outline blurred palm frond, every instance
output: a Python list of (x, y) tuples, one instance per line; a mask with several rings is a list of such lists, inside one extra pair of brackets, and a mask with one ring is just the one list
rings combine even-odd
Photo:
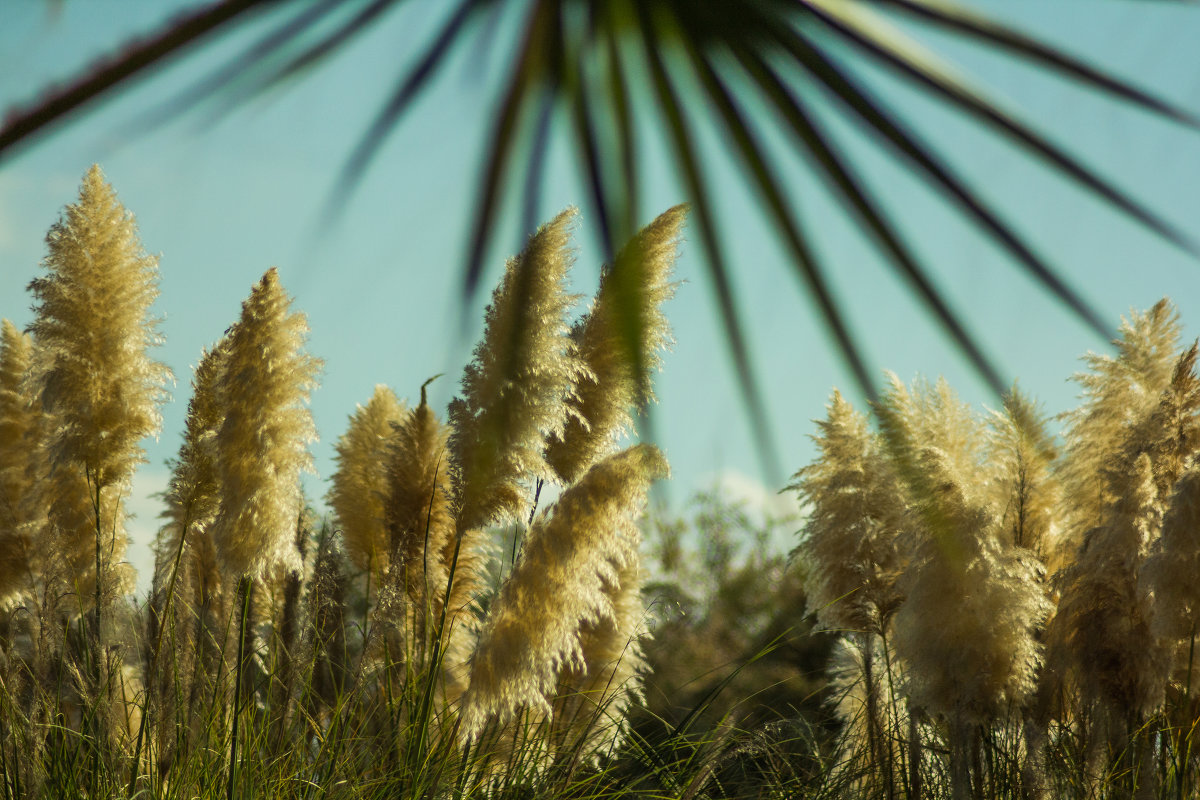
[[(384, 140), (455, 53), (469, 47), (484, 51), (495, 45), (498, 15), (514, 15), (520, 30), (497, 103), (478, 189), (462, 285), (465, 298), (474, 296), (507, 193), (519, 190), (527, 229), (538, 216), (543, 169), (552, 126), (563, 123), (573, 143), (609, 262), (638, 228), (640, 121), (648, 119), (663, 137), (691, 201), (713, 292), (761, 453), (771, 462), (772, 443), (714, 204), (714, 186), (696, 135), (700, 119), (724, 133), (748, 186), (758, 195), (846, 366), (866, 398), (876, 398), (873, 372), (808, 231), (804, 212), (787, 193), (762, 139), (778, 128), (907, 284), (981, 377), (1001, 396), (1008, 382), (905, 240), (904, 232), (829, 127), (830, 117), (843, 118), (933, 188), (1073, 314), (1106, 339), (1109, 328), (1063, 276), (870, 85), (861, 64), (880, 67), (1025, 150), (1029, 156), (1165, 239), (1195, 255), (1200, 248), (1184, 234), (961, 76), (908, 31), (929, 28), (992, 49), (1189, 128), (1200, 128), (1198, 117), (1020, 30), (948, 0), (731, 0), (710, 3), (681, 0), (459, 0), (446, 4), (439, 26), (416, 55), (398, 59), (401, 69), (372, 124), (344, 163), (330, 206), (337, 206), (367, 170)], [(249, 46), (156, 112), (160, 122), (208, 101), (223, 111), (299, 76), (344, 48), (387, 15), (414, 4), (398, 0), (221, 0), (184, 15), (7, 116), (0, 131), (0, 161), (150, 72), (152, 68), (262, 15), (271, 22)], [(523, 165), (523, 182), (511, 177)]]

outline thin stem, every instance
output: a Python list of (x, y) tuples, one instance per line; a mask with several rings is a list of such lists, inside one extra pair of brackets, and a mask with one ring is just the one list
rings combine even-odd
[(234, 785), (237, 763), (236, 754), (239, 726), (244, 665), (244, 657), (247, 620), (251, 603), (252, 579), (248, 576), (243, 576), (239, 583), (239, 596), (242, 601), (240, 614), (238, 651), (234, 691), (233, 714), (229, 768), (227, 786), (227, 800), (233, 800)]

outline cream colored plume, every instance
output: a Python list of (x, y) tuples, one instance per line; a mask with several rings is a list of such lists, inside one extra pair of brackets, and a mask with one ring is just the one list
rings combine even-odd
[[(1177, 313), (1169, 301), (1163, 299), (1145, 313), (1132, 312), (1119, 329), (1120, 337), (1113, 342), (1117, 352), (1116, 356), (1089, 354), (1083, 358), (1089, 370), (1073, 378), (1082, 388), (1082, 404), (1067, 415), (1064, 436), (1067, 451), (1061, 471), (1064, 493), (1072, 499), (1068, 506), (1066, 551), (1073, 554), (1085, 531), (1103, 524), (1105, 513), (1115, 498), (1106, 484), (1106, 476), (1115, 466), (1118, 471), (1127, 471), (1128, 464), (1138, 456), (1127, 451), (1133, 429), (1150, 416), (1170, 384), (1178, 358), (1181, 326)], [(1069, 554), (1059, 560), (1069, 560)]]
[(308, 326), (302, 313), (289, 311), (290, 300), (280, 285), (275, 267), (266, 273), (243, 304), (241, 317), (229, 334), (229, 353), (218, 384), (218, 397), (225, 415), (215, 439), (215, 457), (221, 488), (221, 502), (213, 528), (214, 541), (225, 575), (236, 580), (243, 576), (268, 577), (278, 566), (295, 571), (301, 567), (295, 541), (297, 521), (303, 505), (299, 481), (300, 473), (313, 467), (308, 445), (317, 438), (307, 402), (321, 363), (303, 351)]
[(1165, 638), (1189, 640), (1195, 631), (1200, 629), (1200, 549), (1200, 466), (1194, 466), (1182, 476), (1163, 521), (1161, 538), (1151, 551), (1139, 576), (1141, 595), (1149, 597), (1152, 605), (1152, 631)]
[(388, 461), (395, 426), (405, 418), (406, 410), (389, 387), (378, 385), (368, 403), (357, 407), (346, 431), (335, 445), (337, 466), (327, 498), (340, 526), (347, 553), (358, 567), (372, 570), (377, 578), (387, 566), (390, 550), (386, 528), (386, 501), (389, 490)]
[(50, 505), (49, 520), (67, 582), (90, 596), (94, 584), (98, 535), (102, 568), (107, 574), (105, 593), (122, 591), (120, 576), (126, 541), (123, 503), (136, 465), (144, 460), (140, 439), (156, 434), (161, 424), (159, 409), (170, 374), (166, 367), (150, 358), (148, 349), (161, 343), (156, 321), (148, 315), (158, 291), (157, 259), (143, 251), (133, 217), (121, 205), (97, 165), (83, 179), (78, 202), (67, 207), (47, 235), (48, 254), (42, 264), (48, 274), (31, 282), (35, 315), (30, 330), (45, 363), (41, 396), (46, 413), (54, 417), (48, 444), (53, 466), (45, 487), (56, 502)]
[(446, 451), (448, 433), (426, 402), (425, 387), (421, 387), (421, 404), (397, 426), (388, 461), (389, 488), (386, 524), (396, 577), (412, 603), (426, 614), (436, 613), (441, 607), (448, 576), (445, 552), (454, 537), (454, 522), (451, 507), (448, 455)]
[(462, 735), (477, 736), (490, 718), (503, 723), (523, 709), (548, 717), (553, 713), (551, 701), (565, 670), (577, 675), (602, 665), (588, 663), (581, 634), (585, 625), (594, 630), (606, 620), (619, 624), (613, 589), (621, 586), (622, 570), (636, 567), (640, 537), (636, 522), (651, 481), (666, 474), (667, 466), (661, 454), (650, 445), (638, 445), (599, 462), (577, 483), (565, 491), (549, 513), (538, 518), (528, 533), (520, 560), (493, 603), (470, 666), (470, 683), (462, 703)]
[(572, 259), (568, 246), (574, 209), (568, 209), (537, 231), (519, 257), (511, 259), (487, 309), (484, 335), (462, 377), (462, 396), (451, 402), (449, 414), (452, 430), (450, 448), (455, 486), (459, 533), (528, 515), (527, 482), (538, 477), (549, 477), (551, 471), (543, 455), (548, 438), (561, 435), (570, 412), (567, 403), (573, 387), (587, 370), (568, 335), (566, 315), (575, 298), (566, 292), (566, 275)]
[(1074, 676), (1087, 702), (1099, 702), (1120, 721), (1154, 711), (1162, 700), (1169, 647), (1152, 629), (1148, 600), (1138, 589), (1139, 572), (1162, 529), (1162, 507), (1156, 491), (1151, 458), (1144, 453), (1126, 468), (1126, 477), (1108, 487), (1114, 494), (1102, 524), (1084, 533), (1076, 560), (1064, 570), (1058, 611), (1048, 630), (1050, 655), (1058, 671)]
[(4, 319), (0, 331), (0, 608), (5, 607), (18, 591), (32, 587), (32, 571), (35, 567), (31, 539), (35, 522), (32, 517), (31, 500), (30, 449), (35, 446), (36, 412), (27, 379), (31, 367), (33, 351), (31, 337), (21, 333), (9, 320)]
[(906, 692), (914, 704), (958, 724), (983, 725), (1029, 702), (1043, 655), (1036, 634), (1052, 609), (1043, 591), (1041, 565), (1028, 551), (1007, 546), (1000, 541), (998, 521), (988, 506), (963, 490), (976, 475), (955, 472), (956, 462), (935, 446), (922, 446), (914, 456), (930, 488), (922, 503), (931, 507), (923, 517), (937, 520), (940, 529), (921, 537), (915, 557), (900, 580), (907, 597), (896, 614), (893, 643), (906, 671)]
[(562, 435), (551, 437), (546, 456), (564, 485), (570, 485), (593, 464), (616, 448), (619, 437), (632, 429), (634, 410), (644, 410), (652, 398), (651, 375), (660, 365), (660, 352), (671, 344), (669, 324), (660, 307), (675, 291), (670, 279), (688, 207), (680, 205), (668, 210), (639, 232), (619, 253), (613, 265), (602, 272), (599, 290), (587, 314), (572, 328), (571, 336), (591, 373), (579, 376), (570, 404), (576, 413), (568, 421)]
[(626, 731), (630, 707), (643, 699), (642, 676), (647, 669), (641, 642), (650, 635), (646, 625), (646, 609), (642, 599), (643, 573), (638, 559), (618, 565), (616, 581), (604, 585), (612, 607), (612, 615), (581, 626), (580, 635), (583, 668), (568, 668), (562, 673), (553, 706), (552, 738), (561, 749), (596, 755), (599, 748), (608, 748)]
[(989, 421), (986, 452), (991, 471), (991, 501), (1000, 516), (1001, 536), (1005, 543), (1030, 550), (1040, 559), (1044, 559), (1061, 531), (1060, 510), (1062, 491), (1054, 471), (1058, 454), (1052, 435), (1047, 431), (1045, 418), (1033, 401), (1015, 387), (1004, 396), (1003, 411), (992, 412)]
[[(982, 426), (970, 407), (960, 400), (943, 377), (934, 384), (919, 376), (909, 388), (893, 373), (888, 372), (889, 386), (875, 409), (885, 450), (897, 473), (911, 495), (911, 502), (918, 503), (936, 487), (930, 484), (923, 465), (915, 459), (923, 446), (935, 446), (940, 450), (947, 467), (956, 475), (975, 475), (982, 470), (982, 456), (985, 440)], [(971, 480), (961, 485), (961, 490), (970, 495), (969, 503), (986, 503), (987, 482)]]
[(1130, 462), (1143, 452), (1150, 456), (1157, 495), (1166, 503), (1175, 490), (1176, 483), (1191, 463), (1200, 446), (1200, 379), (1195, 372), (1199, 345), (1194, 343), (1181, 352), (1175, 361), (1168, 384), (1161, 392), (1157, 402), (1146, 416), (1133, 427), (1124, 447), (1124, 460)]
[(220, 485), (214, 460), (213, 441), (225, 415), (216, 395), (218, 381), (228, 350), (228, 340), (223, 340), (218, 346), (203, 353), (193, 376), (193, 393), (188, 406), (183, 443), (173, 464), (172, 474), (164, 499), (166, 508), (162, 516), (168, 521), (161, 532), (156, 573), (166, 575), (184, 539), (184, 545), (196, 546), (194, 536), (207, 534), (219, 507)]
[(1005, 544), (1000, 537), (1000, 519), (992, 502), (984, 466), (984, 438), (979, 422), (942, 379), (934, 387), (920, 380), (908, 391), (895, 377), (877, 409), (890, 458), (904, 480), (912, 510), (911, 557), (898, 583), (905, 597), (895, 616), (892, 643), (904, 666), (906, 693), (913, 704), (960, 727), (985, 724), (1030, 701), (1043, 652), (1036, 635), (1051, 610), (1042, 587), (1041, 565), (1029, 551)]
[(808, 513), (799, 547), (814, 567), (805, 575), (808, 610), (815, 613), (822, 626), (832, 630), (881, 632), (901, 599), (895, 584), (902, 563), (897, 542), (905, 524), (905, 494), (865, 416), (856, 412), (837, 390), (827, 406), (827, 419), (817, 422), (819, 433), (813, 437), (819, 453), (813, 463), (797, 472), (789, 489), (795, 490)]

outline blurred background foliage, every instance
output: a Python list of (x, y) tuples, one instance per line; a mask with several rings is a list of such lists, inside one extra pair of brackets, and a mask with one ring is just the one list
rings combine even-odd
[(797, 515), (778, 517), (752, 509), (714, 488), (694, 496), (678, 517), (660, 512), (650, 514), (644, 524), (651, 554), (647, 567), (652, 577), (643, 593), (652, 618), (652, 638), (646, 642), (645, 715), (633, 724), (650, 739), (655, 726), (679, 727), (693, 714), (696, 730), (760, 731), (782, 725), (829, 733), (832, 717), (828, 709), (826, 665), (836, 635), (815, 630), (813, 617), (804, 615), (806, 600), (803, 586), (806, 566), (801, 552), (789, 559), (786, 546), (799, 523)]

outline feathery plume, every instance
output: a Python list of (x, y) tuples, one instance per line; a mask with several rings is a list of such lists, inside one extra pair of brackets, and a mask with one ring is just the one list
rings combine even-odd
[(565, 291), (566, 274), (572, 260), (568, 247), (571, 222), (576, 212), (570, 208), (539, 229), (519, 256), (510, 260), (486, 313), (485, 333), (462, 377), (462, 397), (451, 402), (449, 414), (453, 431), (450, 441), (459, 533), (501, 521), (519, 519), (529, 511), (523, 481), (551, 474), (544, 455), (547, 438), (561, 435), (569, 413), (567, 402), (573, 387), (586, 370), (569, 337), (565, 314), (575, 299)]
[(1174, 307), (1164, 298), (1145, 313), (1131, 312), (1119, 328), (1120, 337), (1112, 342), (1118, 351), (1116, 356), (1089, 354), (1083, 358), (1089, 370), (1073, 378), (1082, 388), (1082, 403), (1077, 409), (1064, 415), (1066, 426), (1064, 434), (1067, 457), (1062, 464), (1061, 477), (1065, 494), (1072, 499), (1067, 508), (1064, 552), (1055, 561), (1067, 561), (1085, 532), (1103, 524), (1106, 513), (1115, 499), (1106, 483), (1108, 473), (1119, 463), (1118, 471), (1125, 471), (1138, 454), (1126, 451), (1133, 429), (1150, 415), (1170, 383), (1178, 357), (1178, 344), (1181, 325)]
[(1200, 583), (1195, 579), (1200, 573), (1200, 466), (1194, 466), (1181, 477), (1163, 522), (1161, 537), (1155, 550), (1147, 559), (1139, 577), (1142, 594), (1152, 599), (1152, 628), (1159, 635), (1174, 639), (1190, 639), (1200, 625)]
[[(186, 742), (198, 703), (177, 704), (176, 700), (207, 689), (198, 679), (217, 674), (216, 663), (222, 648), (227, 594), (217, 564), (210, 529), (219, 506), (219, 486), (212, 454), (213, 438), (223, 416), (214, 391), (226, 351), (226, 340), (204, 352), (195, 370), (182, 443), (164, 498), (166, 523), (157, 532), (147, 648), (147, 671), (155, 698), (150, 713), (157, 719), (159, 771), (166, 771), (174, 759), (177, 744)], [(163, 668), (162, 653), (167, 653), (171, 663)]]
[(348, 428), (335, 445), (337, 467), (327, 499), (340, 524), (347, 552), (357, 566), (380, 574), (387, 565), (390, 552), (385, 522), (388, 487), (387, 461), (394, 426), (404, 419), (407, 411), (390, 388), (378, 384), (366, 406), (359, 405), (351, 417)]
[(406, 571), (405, 583), (412, 598), (416, 599), (445, 586), (441, 553), (454, 535), (446, 447), (448, 433), (427, 403), (425, 390), (422, 386), (420, 404), (396, 427), (388, 465), (390, 487), (387, 514), (389, 550), (394, 556), (397, 568)]
[(32, 363), (32, 341), (5, 318), (0, 326), (0, 607), (4, 607), (21, 589), (30, 588), (31, 572), (34, 568), (31, 537), (33, 523), (29, 497), (32, 489), (28, 455), (31, 445), (30, 439), (36, 428), (36, 415), (27, 379)]
[(596, 461), (614, 451), (619, 437), (633, 427), (632, 409), (643, 411), (652, 399), (651, 374), (660, 364), (659, 353), (671, 344), (669, 324), (660, 306), (675, 293), (670, 278), (688, 208), (684, 204), (669, 209), (640, 231), (617, 256), (613, 265), (603, 271), (598, 292), (587, 314), (572, 328), (571, 337), (590, 373), (580, 374), (569, 404), (574, 411), (561, 435), (550, 437), (546, 457), (565, 486), (574, 482)]
[(1015, 386), (1003, 397), (1003, 411), (991, 413), (986, 445), (987, 461), (992, 467), (992, 501), (1001, 517), (1000, 521), (1004, 543), (1030, 550), (1041, 559), (1060, 530), (1058, 519), (1061, 490), (1053, 470), (1058, 454), (1053, 438), (1046, 430), (1046, 420), (1035, 402)]
[(936, 518), (944, 523), (941, 535), (924, 537), (916, 558), (900, 580), (907, 596), (895, 617), (894, 646), (906, 667), (907, 691), (915, 705), (954, 720), (982, 725), (1027, 702), (1033, 690), (1042, 650), (1034, 635), (1049, 613), (1051, 607), (1041, 588), (1041, 567), (1031, 553), (1004, 546), (999, 539), (997, 521), (986, 505), (972, 504), (961, 488), (969, 476), (955, 475), (943, 453), (935, 447), (923, 447), (917, 457), (938, 489), (923, 502), (937, 505)]
[(1114, 496), (1102, 524), (1085, 533), (1075, 561), (1064, 570), (1058, 611), (1049, 628), (1051, 654), (1063, 672), (1075, 675), (1086, 700), (1100, 703), (1121, 728), (1145, 714), (1153, 712), (1162, 700), (1165, 652), (1161, 640), (1153, 633), (1146, 599), (1138, 592), (1138, 573), (1162, 527), (1162, 510), (1155, 485), (1150, 455), (1143, 453), (1128, 470), (1122, 486), (1107, 486)]
[(169, 369), (149, 357), (148, 349), (161, 343), (155, 321), (146, 316), (157, 294), (157, 259), (142, 250), (133, 216), (123, 208), (98, 166), (93, 166), (84, 178), (77, 203), (68, 205), (47, 236), (48, 253), (41, 266), (50, 274), (32, 281), (29, 287), (36, 299), (31, 333), (45, 360), (41, 397), (44, 409), (56, 419), (48, 443), (53, 466), (46, 487), (55, 501), (48, 512), (57, 551), (68, 581), (81, 593), (80, 603), (87, 605), (98, 567), (105, 572), (103, 594), (111, 596), (121, 588), (120, 563), (126, 546), (122, 497), (127, 496), (133, 471), (144, 458), (138, 441), (157, 432), (161, 423), (158, 406), (164, 398)]
[(301, 568), (295, 544), (296, 521), (303, 505), (299, 483), (300, 472), (313, 468), (307, 444), (317, 438), (307, 402), (321, 362), (303, 351), (308, 326), (302, 313), (289, 311), (290, 299), (281, 287), (276, 269), (270, 268), (243, 304), (241, 317), (229, 333), (229, 352), (216, 389), (225, 416), (215, 436), (215, 459), (221, 487), (220, 507), (213, 525), (213, 536), (223, 572), (230, 577), (265, 577), (277, 566), (296, 571)]
[(160, 533), (156, 567), (156, 580), (168, 578), (177, 554), (183, 549), (190, 554), (189, 561), (203, 555), (204, 548), (199, 547), (195, 539), (208, 534), (219, 507), (220, 487), (213, 452), (214, 439), (224, 415), (216, 394), (219, 375), (228, 352), (228, 340), (224, 340), (214, 348), (205, 351), (196, 367), (193, 379), (193, 393), (189, 402), (183, 441), (177, 458), (172, 465), (172, 474), (164, 499), (166, 507), (162, 515), (167, 521)]
[(1175, 361), (1169, 382), (1159, 395), (1158, 400), (1146, 416), (1132, 427), (1125, 444), (1125, 461), (1131, 462), (1144, 452), (1150, 456), (1157, 495), (1166, 503), (1174, 491), (1176, 484), (1200, 446), (1200, 380), (1195, 373), (1199, 344), (1194, 341)]
[(642, 699), (642, 675), (647, 669), (642, 642), (650, 635), (645, 623), (646, 609), (641, 596), (643, 578), (640, 563), (635, 560), (616, 564), (616, 581), (603, 584), (612, 609), (612, 616), (601, 616), (597, 622), (586, 622), (581, 625), (579, 634), (583, 668), (568, 666), (561, 675), (555, 701), (551, 737), (566, 751), (580, 750), (595, 755), (598, 748), (609, 746), (625, 732), (630, 708)]
[(668, 472), (665, 460), (653, 446), (637, 445), (601, 461), (558, 499), (551, 512), (541, 515), (530, 529), (519, 562), (493, 604), (471, 663), (469, 688), (463, 698), (463, 736), (478, 736), (489, 717), (504, 722), (522, 708), (548, 716), (553, 712), (549, 700), (564, 669), (586, 672), (588, 667), (580, 635), (581, 627), (617, 619), (612, 596), (605, 588), (620, 586), (620, 570), (637, 564), (640, 535), (635, 523), (650, 483)]
[[(440, 612), (449, 575), (446, 549), (454, 539), (454, 521), (451, 508), (451, 489), (446, 449), (448, 434), (427, 403), (426, 390), (422, 385), (420, 404), (396, 427), (388, 462), (389, 489), (386, 520), (391, 558), (391, 580), (405, 596), (411, 619), (410, 629), (422, 643), (427, 630)], [(463, 577), (472, 570), (465, 570), (456, 583), (459, 589), (471, 593), (480, 587), (468, 586), (469, 580)]]
[(809, 506), (800, 546), (814, 566), (806, 575), (805, 588), (809, 613), (815, 613), (823, 626), (832, 630), (881, 632), (901, 599), (895, 581), (902, 563), (896, 541), (905, 523), (904, 491), (884, 456), (877, 437), (869, 430), (866, 416), (857, 412), (836, 389), (827, 405), (827, 418), (817, 423), (820, 432), (813, 438), (819, 453), (813, 463), (797, 472), (788, 488), (797, 491), (801, 504)]

